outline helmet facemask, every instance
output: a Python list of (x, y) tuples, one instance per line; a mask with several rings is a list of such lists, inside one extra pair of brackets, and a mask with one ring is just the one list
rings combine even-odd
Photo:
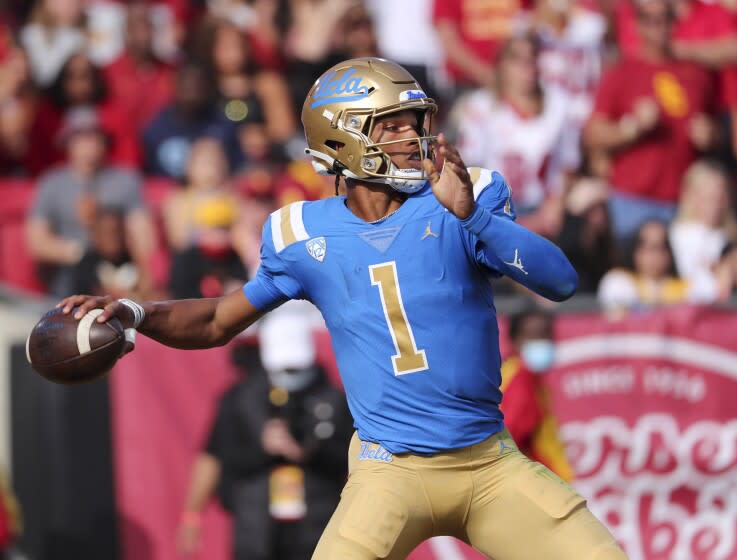
[[(383, 111), (379, 114), (374, 114), (368, 119), (365, 127), (366, 133), (360, 133), (360, 138), (364, 145), (364, 154), (359, 163), (361, 171), (367, 176), (362, 179), (369, 182), (377, 182), (387, 184), (397, 191), (408, 193), (413, 193), (419, 190), (425, 184), (427, 177), (422, 165), (419, 169), (411, 168), (399, 169), (384, 148), (399, 144), (404, 145), (416, 144), (420, 162), (428, 158), (435, 162), (435, 152), (434, 147), (437, 137), (429, 134), (431, 128), (432, 116), (433, 111), (427, 108), (416, 111), (420, 114), (416, 138), (402, 139), (379, 142), (372, 141), (371, 137), (378, 118), (396, 112), (407, 110), (405, 107), (394, 111)], [(349, 111), (348, 122), (350, 122), (351, 116)]]

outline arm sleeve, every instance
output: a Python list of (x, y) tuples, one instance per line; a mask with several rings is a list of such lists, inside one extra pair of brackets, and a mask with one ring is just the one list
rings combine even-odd
[(298, 281), (290, 274), (284, 261), (275, 250), (271, 235), (271, 218), (269, 218), (264, 225), (262, 236), (261, 261), (259, 268), (254, 278), (243, 286), (244, 292), (250, 303), (261, 311), (272, 309), (290, 299), (300, 299), (304, 298), (302, 288)]
[(471, 216), (459, 222), (471, 234), (476, 261), (494, 273), (508, 276), (536, 293), (553, 301), (562, 301), (572, 296), (578, 286), (578, 275), (560, 248), (546, 239), (515, 223), (515, 215), (511, 190), (502, 176), (496, 172), (491, 173), (491, 182), (484, 179), (490, 172), (482, 171), (473, 189), (478, 202)]

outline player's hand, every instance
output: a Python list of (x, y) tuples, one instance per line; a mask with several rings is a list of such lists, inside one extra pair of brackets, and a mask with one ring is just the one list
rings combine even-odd
[(429, 159), (423, 160), (423, 167), (430, 181), (434, 195), (443, 206), (460, 219), (465, 219), (472, 213), (475, 206), (475, 202), (473, 194), (473, 184), (466, 167), (457, 149), (447, 141), (442, 133), (438, 136), (437, 145), (437, 151), (444, 161), (442, 168), (439, 172), (434, 163)]
[[(98, 316), (97, 321), (102, 323), (114, 317), (118, 318), (124, 328), (129, 328), (133, 327), (134, 321), (134, 317), (130, 309), (111, 296), (72, 295), (63, 299), (56, 305), (56, 308), (61, 308), (64, 314), (68, 314), (76, 307), (74, 318), (78, 320), (85, 316), (92, 309), (100, 308), (104, 311)], [(126, 354), (134, 349), (134, 344), (126, 340), (121, 356)]]

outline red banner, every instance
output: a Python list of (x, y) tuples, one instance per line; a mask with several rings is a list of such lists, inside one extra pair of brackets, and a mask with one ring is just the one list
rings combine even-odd
[[(734, 312), (692, 308), (682, 308), (653, 313), (635, 314), (616, 322), (597, 315), (562, 316), (557, 320), (558, 368), (547, 375), (553, 397), (553, 402), (577, 477), (576, 488), (589, 499), (590, 507), (612, 530), (632, 560), (737, 560), (737, 416), (734, 412), (737, 393), (737, 323)], [(175, 532), (193, 458), (204, 439), (218, 394), (234, 379), (227, 350), (187, 352), (169, 349), (144, 338), (135, 352), (122, 360), (113, 377), (115, 463), (125, 560), (175, 560)], [(226, 516), (214, 506), (205, 514), (201, 560), (228, 560), (229, 529)], [(482, 557), (452, 538), (440, 538), (424, 543), (410, 556), (411, 560), (476, 560)], [(326, 336), (319, 337), (322, 359), (329, 363), (332, 356)]]
[(737, 399), (737, 327), (734, 312), (699, 308), (679, 308), (661, 312), (634, 314), (625, 320), (613, 322), (597, 316), (567, 317), (559, 322), (558, 368), (550, 377), (561, 432), (577, 476), (576, 487), (588, 499), (591, 510), (605, 522), (625, 548), (630, 560), (737, 560), (737, 419), (734, 412)]

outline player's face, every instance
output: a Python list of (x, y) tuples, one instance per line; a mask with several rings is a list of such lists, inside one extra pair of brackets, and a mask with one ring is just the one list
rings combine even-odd
[[(371, 133), (370, 139), (377, 143), (392, 142), (396, 143), (381, 147), (388, 156), (399, 169), (421, 169), (421, 156), (419, 144), (416, 140), (421, 136), (419, 117), (417, 111), (405, 110), (378, 118)], [(407, 142), (396, 142), (406, 138)]]

